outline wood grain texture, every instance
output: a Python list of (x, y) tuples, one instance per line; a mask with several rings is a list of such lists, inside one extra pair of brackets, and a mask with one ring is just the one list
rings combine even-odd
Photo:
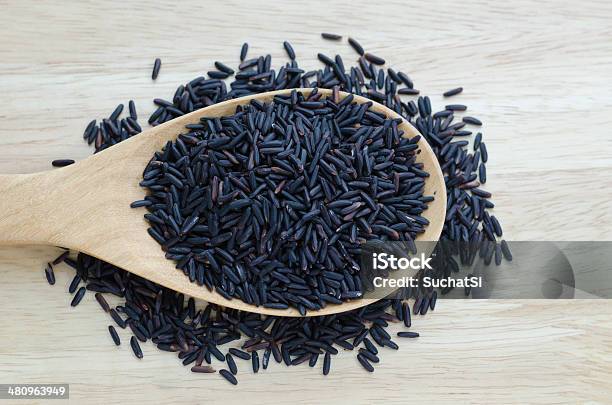
[[(212, 68), (215, 58), (235, 66), (242, 41), (251, 43), (250, 55), (271, 51), (274, 60), (286, 60), (281, 40), (291, 41), (304, 68), (317, 67), (316, 52), (341, 53), (347, 63), (356, 57), (347, 44), (320, 40), (322, 30), (355, 36), (370, 51), (386, 58), (390, 65), (408, 72), (423, 93), (431, 95), (434, 108), (445, 105), (440, 93), (461, 84), (467, 90), (453, 101), (469, 104), (469, 114), (481, 118), (490, 157), (487, 189), (493, 192), (496, 209), (510, 240), (612, 240), (612, 138), (609, 133), (612, 110), (612, 3), (602, 0), (576, 2), (521, 0), (502, 3), (479, 0), (418, 2), (311, 1), (307, 10), (326, 10), (316, 15), (290, 2), (184, 2), (56, 1), (44, 2), (0, 0), (0, 89), (4, 101), (0, 115), (0, 173), (26, 173), (49, 169), (52, 158), (84, 158), (92, 152), (79, 138), (89, 118), (108, 116), (117, 103), (135, 99), (141, 118), (153, 111), (153, 97), (171, 97), (176, 86)], [(553, 403), (610, 402), (612, 306), (605, 301), (441, 301), (435, 313), (414, 323), (423, 338), (403, 343), (398, 353), (383, 352), (382, 365), (371, 375), (360, 370), (353, 355), (342, 353), (334, 362), (334, 372), (326, 378), (304, 366), (288, 369), (274, 365), (261, 376), (243, 372), (236, 390), (217, 376), (194, 376), (171, 355), (144, 345), (145, 358), (138, 362), (126, 347), (114, 348), (105, 328), (109, 320), (89, 295), (76, 310), (69, 307), (66, 275), (58, 270), (57, 286), (44, 285), (42, 265), (57, 252), (50, 248), (0, 249), (0, 275), (3, 285), (0, 297), (0, 382), (69, 382), (74, 403), (106, 403), (120, 401), (186, 403), (269, 403), (273, 401), (311, 403), (319, 397), (334, 403), (372, 403), (384, 398), (390, 403), (425, 402), (520, 403)], [(150, 72), (155, 56), (163, 60), (158, 81), (151, 83)]]

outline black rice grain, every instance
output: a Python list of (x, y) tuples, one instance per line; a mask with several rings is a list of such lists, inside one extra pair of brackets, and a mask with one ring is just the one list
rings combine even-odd
[(488, 160), (488, 152), (486, 146), (484, 142), (481, 142), (480, 145), (479, 149), (481, 153), (481, 159), (483, 163), (486, 163)]
[(504, 240), (502, 240), (500, 246), (502, 253), (504, 257), (507, 261), (512, 261), (513, 257), (507, 242)]
[(326, 55), (322, 53), (318, 53), (317, 55), (318, 59), (326, 65), (329, 66), (333, 66), (335, 63), (335, 61)]
[(478, 119), (474, 117), (468, 116), (466, 116), (462, 118), (462, 121), (465, 123), (473, 125), (480, 126), (482, 125), (482, 122)]
[(417, 95), (421, 92), (419, 90), (411, 88), (402, 88), (398, 90), (398, 94), (407, 95)]
[(495, 243), (495, 252), (494, 257), (495, 263), (498, 267), (501, 264), (502, 260), (502, 253), (500, 244)]
[(83, 139), (88, 140), (89, 140), (92, 135), (93, 132), (97, 130), (96, 123), (98, 122), (94, 119), (95, 120), (91, 120), (86, 127), (83, 133)]
[(229, 351), (229, 353), (244, 360), (249, 360), (251, 359), (251, 355), (248, 353), (238, 349), (234, 348), (230, 348)]
[(52, 161), (52, 166), (55, 167), (64, 167), (75, 163), (75, 161), (71, 159), (57, 159)]
[(228, 354), (225, 356), (227, 365), (232, 374), (236, 375), (238, 370), (237, 367), (237, 366), (231, 354)]
[(331, 365), (331, 354), (328, 352), (326, 352), (324, 356), (323, 369), (323, 375), (328, 375), (330, 371)]
[(498, 237), (502, 237), (503, 235), (503, 231), (501, 225), (497, 219), (494, 215), (491, 215), (490, 218), (491, 224), (493, 228), (494, 232)]
[(486, 167), (485, 165), (481, 163), (479, 166), (479, 179), (481, 184), (485, 184), (487, 180), (486, 173)]
[(233, 385), (237, 385), (238, 383), (237, 379), (236, 378), (232, 373), (227, 370), (223, 369), (222, 368), (219, 372), (221, 376), (222, 376)]
[(245, 59), (248, 51), (248, 43), (244, 42), (241, 48), (240, 55), (240, 60), (242, 63)]
[(402, 305), (403, 320), (404, 324), (407, 328), (411, 327), (411, 313), (409, 305), (407, 302), (403, 302)]
[(126, 325), (126, 323), (121, 317), (116, 310), (117, 309), (110, 309), (109, 313), (111, 317), (116, 323), (120, 328), (125, 329)]
[(198, 373), (215, 373), (215, 369), (213, 367), (206, 365), (207, 366), (197, 365), (191, 368), (191, 372)]
[(259, 371), (260, 364), (259, 359), (258, 353), (255, 351), (254, 350), (251, 354), (252, 366), (253, 372), (256, 373)]
[(446, 105), (445, 108), (446, 110), (457, 111), (463, 111), (467, 110), (467, 106), (460, 104), (452, 104), (450, 105)]
[(367, 338), (365, 340), (364, 338), (364, 343), (367, 350), (374, 354), (378, 354), (378, 350), (374, 344)]
[(290, 59), (293, 60), (296, 58), (296, 55), (294, 50), (292, 46), (288, 41), (284, 41), (283, 45), (285, 50), (287, 53)]
[(472, 132), (471, 131), (463, 130), (458, 130), (454, 132), (454, 136), (458, 137), (459, 136), (468, 136), (472, 134)]
[(399, 348), (399, 346), (393, 341), (389, 339), (385, 339), (387, 340), (384, 340), (384, 346), (390, 348), (394, 350), (398, 350)]
[(70, 284), (68, 290), (71, 294), (75, 292), (79, 285), (81, 281), (81, 278), (79, 274), (76, 274)]
[(114, 110), (109, 117), (109, 120), (112, 121), (116, 121), (120, 115), (124, 108), (124, 106), (123, 104), (119, 104)]
[(362, 56), (364, 56), (366, 60), (376, 65), (383, 65), (386, 63), (385, 59), (382, 58), (377, 56), (370, 53), (366, 53)]
[(160, 58), (156, 58), (154, 62), (154, 64), (152, 72), (152, 80), (156, 80), (159, 74), (159, 73), (161, 66), (161, 60)]
[(482, 139), (482, 133), (478, 132), (475, 136), (474, 138), (473, 147), (474, 151), (475, 151), (479, 150)]
[(118, 346), (121, 344), (119, 335), (117, 333), (116, 329), (111, 325), (109, 325), (108, 328), (109, 333), (114, 343)]
[(207, 72), (208, 76), (212, 79), (225, 79), (230, 76), (228, 73), (219, 71), (211, 71)]
[[(400, 71), (401, 72), (397, 72), (397, 75), (402, 82), (409, 88), (413, 88), (414, 86), (412, 81), (405, 73)], [(412, 114), (410, 115), (414, 115), (416, 114)]]
[(101, 293), (97, 292), (96, 294), (95, 292), (95, 298), (98, 302), (101, 307), (105, 312), (109, 312), (110, 311), (110, 307), (108, 303), (104, 297)]
[(463, 87), (456, 87), (458, 88), (454, 88), (443, 93), (444, 98), (445, 97), (450, 97), (459, 94), (463, 91)]
[(342, 39), (342, 36), (337, 34), (329, 33), (324, 33), (321, 33), (322, 38), (324, 39), (338, 41)]
[(315, 366), (318, 360), (320, 354), (318, 353), (312, 353), (309, 360), (309, 367), (311, 367), (311, 368)]
[(81, 287), (77, 292), (74, 297), (70, 305), (73, 307), (77, 306), (81, 301), (84, 296), (86, 289), (85, 287)]
[(357, 358), (362, 367), (369, 372), (373, 372), (374, 370), (374, 368), (368, 360), (363, 354), (364, 353), (361, 353), (357, 355)]
[(54, 272), (52, 267), (50, 263), (47, 263), (46, 267), (45, 268), (45, 274), (47, 281), (50, 285), (54, 285), (56, 281)]
[(128, 104), (129, 114), (131, 119), (135, 121), (139, 118), (138, 117), (135, 104), (133, 100), (130, 100)]
[(349, 37), (348, 40), (349, 45), (360, 55), (363, 56), (365, 52), (363, 47), (353, 38)]
[(143, 353), (139, 344), (138, 341), (134, 335), (130, 339), (130, 345), (134, 354), (137, 358), (142, 359), (143, 357)]
[(272, 352), (270, 347), (268, 347), (264, 352), (264, 354), (262, 358), (262, 367), (264, 370), (268, 368), (269, 362), (271, 355)]
[(69, 255), (70, 251), (68, 250), (66, 250), (54, 259), (51, 263), (53, 265), (57, 265), (63, 262)]
[(152, 205), (152, 202), (148, 200), (144, 199), (142, 200), (140, 200), (132, 202), (130, 205), (131, 208), (135, 208), (144, 207)]
[(437, 301), (438, 294), (436, 290), (435, 289), (432, 293), (429, 303), (429, 307), (431, 311), (435, 310), (435, 308)]
[(219, 61), (215, 61), (214, 65), (218, 70), (227, 74), (228, 75), (232, 75), (235, 73), (233, 69), (223, 63)]
[(379, 357), (366, 349), (360, 348), (359, 350), (359, 354), (360, 354), (364, 357), (369, 361), (373, 363), (379, 363), (380, 361)]
[(409, 338), (414, 338), (419, 337), (419, 333), (415, 332), (405, 331), (400, 331), (402, 332), (398, 332), (397, 335), (398, 337)]
[(421, 297), (416, 298), (414, 305), (413, 303), (412, 313), (413, 315), (417, 315), (420, 313), (421, 307), (424, 297), (421, 296)]

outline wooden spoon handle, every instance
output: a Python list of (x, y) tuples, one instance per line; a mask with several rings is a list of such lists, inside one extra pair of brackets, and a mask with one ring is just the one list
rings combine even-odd
[(0, 245), (35, 244), (47, 244), (52, 243), (53, 235), (57, 233), (57, 228), (64, 221), (55, 221), (53, 213), (53, 201), (48, 201), (46, 197), (53, 193), (51, 189), (53, 179), (46, 173), (34, 173), (35, 174), (0, 175)]

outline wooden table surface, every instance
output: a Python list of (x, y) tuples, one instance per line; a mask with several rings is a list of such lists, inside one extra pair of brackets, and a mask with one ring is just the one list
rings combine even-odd
[[(176, 86), (210, 69), (215, 59), (236, 65), (242, 41), (251, 43), (250, 56), (270, 52), (275, 60), (286, 60), (281, 41), (290, 40), (305, 68), (317, 67), (316, 52), (341, 53), (347, 62), (356, 59), (348, 44), (321, 40), (319, 32), (328, 31), (356, 37), (372, 52), (387, 58), (388, 63), (409, 73), (422, 93), (431, 95), (434, 107), (442, 107), (441, 92), (462, 84), (466, 92), (454, 100), (470, 105), (470, 114), (481, 118), (490, 156), (487, 188), (494, 193), (495, 214), (502, 220), (507, 240), (612, 240), (612, 3), (603, 0), (575, 2), (522, 0), (507, 2), (470, 1), (456, 2), (354, 1), (272, 2), (165, 2), (0, 0), (0, 91), (3, 101), (0, 111), (0, 174), (49, 170), (52, 158), (85, 158), (92, 152), (79, 138), (88, 120), (108, 116), (117, 103), (135, 99), (141, 118), (153, 111), (153, 97), (171, 97)], [(341, 353), (334, 361), (332, 374), (324, 378), (318, 368), (273, 366), (257, 375), (241, 371), (239, 387), (232, 387), (217, 376), (192, 374), (171, 354), (158, 351), (149, 343), (144, 345), (145, 358), (138, 362), (125, 344), (114, 348), (106, 330), (109, 321), (89, 294), (78, 308), (69, 307), (68, 272), (58, 268), (56, 287), (47, 286), (41, 268), (58, 251), (52, 247), (0, 248), (0, 383), (69, 383), (73, 403), (250, 403), (376, 403), (440, 402), (467, 403), (542, 403), (611, 402), (612, 304), (602, 300), (544, 301), (441, 301), (435, 312), (415, 321), (414, 329), (422, 333), (421, 339), (402, 343), (398, 353), (382, 350), (382, 362), (372, 375), (361, 370), (352, 353)], [(158, 81), (152, 82), (149, 76), (155, 56), (164, 61)]]

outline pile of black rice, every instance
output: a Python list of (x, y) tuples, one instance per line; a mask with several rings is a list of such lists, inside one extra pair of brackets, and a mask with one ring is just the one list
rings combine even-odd
[[(265, 316), (202, 303), (203, 307), (178, 293), (79, 252), (75, 256), (66, 251), (46, 267), (45, 274), (50, 284), (56, 283), (52, 267), (64, 262), (76, 272), (68, 291), (74, 295), (70, 305), (77, 306), (87, 290), (95, 292), (95, 297), (117, 326), (132, 332), (130, 344), (136, 357), (144, 357), (139, 342), (152, 341), (160, 350), (176, 352), (184, 365), (190, 365), (193, 372), (211, 373), (220, 366), (219, 374), (236, 385), (237, 359), (248, 361), (254, 373), (267, 368), (271, 357), (290, 366), (306, 362), (313, 368), (323, 355), (323, 374), (329, 374), (332, 358), (340, 349), (356, 352), (358, 363), (369, 372), (379, 360), (379, 348), (399, 349), (386, 329), (390, 322), (403, 322), (406, 328), (411, 327), (411, 315), (424, 315), (435, 307), (439, 291), (420, 288), (402, 289), (393, 296), (356, 310), (329, 316), (292, 318)], [(359, 43), (350, 37), (348, 42), (359, 55), (357, 66), (346, 67), (340, 55), (332, 58), (319, 53), (318, 58), (325, 64), (323, 69), (308, 71), (300, 70), (291, 44), (283, 43), (291, 61), (277, 70), (273, 69), (270, 55), (247, 59), (248, 45), (242, 47), (238, 72), (220, 62), (215, 62), (216, 69), (177, 88), (171, 100), (155, 99), (158, 108), (149, 119), (149, 124), (156, 125), (197, 109), (236, 97), (273, 90), (302, 87), (334, 88), (367, 97), (383, 104), (399, 113), (416, 126), (432, 147), (444, 172), (448, 198), (446, 222), (428, 277), (447, 277), (459, 270), (459, 265), (469, 265), (482, 259), (486, 264), (512, 258), (506, 242), (497, 242), (503, 231), (496, 218), (487, 212), (495, 206), (490, 200), (491, 194), (479, 187), (486, 179), (487, 151), (480, 132), (474, 135), (471, 152), (467, 137), (473, 134), (464, 127), (482, 125), (478, 119), (470, 117), (454, 122), (455, 112), (467, 110), (463, 104), (450, 104), (440, 111), (433, 112), (429, 98), (420, 96), (407, 74), (380, 67), (386, 63), (382, 58), (365, 52)], [(99, 151), (137, 134), (141, 131), (134, 103), (129, 101), (129, 116), (120, 119), (124, 105), (119, 105), (106, 120), (89, 122), (83, 137)], [(111, 337), (117, 346), (122, 342), (114, 326), (108, 326)], [(111, 307), (104, 296), (117, 296), (124, 304)], [(396, 333), (399, 338), (415, 338), (419, 333), (407, 331)], [(458, 88), (445, 93), (448, 97), (458, 95), (462, 89)], [(341, 40), (338, 35), (324, 34), (326, 40)], [(161, 62), (155, 62), (155, 77), (160, 73)], [(233, 78), (228, 88), (224, 79)], [(64, 159), (59, 166), (71, 163)], [(448, 287), (441, 294), (451, 292)]]
[(328, 98), (315, 88), (308, 96), (294, 90), (287, 96), (276, 95), (270, 104), (254, 101), (239, 107), (234, 115), (217, 118), (202, 118), (199, 123), (188, 125), (188, 132), (167, 143), (147, 165), (141, 185), (149, 191), (144, 199), (133, 202), (132, 207), (146, 206), (150, 234), (190, 280), (231, 299), (236, 297), (247, 303), (276, 309), (297, 308), (303, 316), (307, 310), (318, 310), (330, 303), (339, 304), (346, 300), (362, 298), (364, 291), (361, 272), (362, 245), (370, 241), (413, 241), (429, 222), (422, 214), (434, 197), (423, 195), (426, 173), (416, 159), (420, 134), (408, 140), (398, 126), (402, 120), (389, 118), (371, 109), (372, 101), (358, 105), (352, 94), (340, 101), (339, 92)]

